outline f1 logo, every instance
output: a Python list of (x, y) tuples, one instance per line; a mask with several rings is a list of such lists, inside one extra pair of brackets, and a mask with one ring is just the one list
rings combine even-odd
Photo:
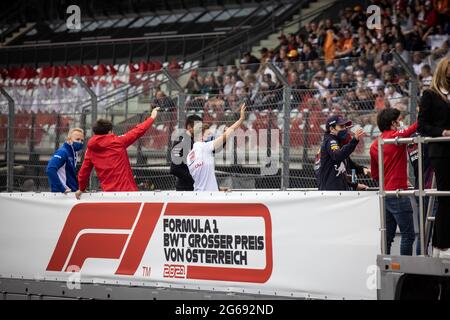
[(145, 253), (157, 223), (164, 210), (164, 216), (231, 217), (238, 219), (242, 217), (262, 218), (264, 222), (264, 230), (266, 242), (265, 251), (266, 264), (263, 269), (245, 268), (233, 268), (214, 266), (205, 266), (192, 264), (185, 267), (183, 275), (188, 279), (265, 283), (271, 276), (273, 265), (272, 242), (272, 227), (270, 213), (267, 207), (262, 204), (236, 203), (167, 203), (163, 210), (164, 203), (82, 203), (73, 207), (68, 217), (46, 270), (60, 272), (69, 272), (75, 265), (79, 271), (87, 258), (116, 259), (120, 261), (119, 266), (114, 274), (134, 276)]
[(73, 207), (68, 217), (46, 270), (65, 272), (69, 266), (77, 265), (81, 269), (86, 259), (91, 257), (109, 259), (120, 259), (120, 265), (114, 274), (121, 275), (134, 275), (137, 269), (155, 228), (157, 222), (161, 214), (163, 203), (82, 203)]

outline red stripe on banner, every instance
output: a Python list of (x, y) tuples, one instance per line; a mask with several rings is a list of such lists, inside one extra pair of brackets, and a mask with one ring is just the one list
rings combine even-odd
[(139, 219), (122, 260), (115, 274), (126, 275), (134, 275), (141, 261), (159, 219), (163, 207), (163, 203), (145, 203)]
[(79, 267), (81, 269), (86, 259), (90, 258), (119, 259), (128, 236), (127, 234), (84, 234), (79, 239), (76, 245), (76, 247), (69, 261), (66, 271), (70, 271), (73, 270), (73, 266)]
[(204, 216), (243, 217), (263, 217), (265, 225), (266, 268), (262, 269), (233, 268), (221, 267), (212, 267), (188, 265), (187, 274), (187, 279), (230, 281), (243, 282), (264, 283), (269, 280), (273, 269), (272, 230), (270, 212), (265, 205), (251, 203), (241, 204), (235, 203), (231, 204), (227, 203), (169, 203), (166, 208), (165, 215), (180, 216)]

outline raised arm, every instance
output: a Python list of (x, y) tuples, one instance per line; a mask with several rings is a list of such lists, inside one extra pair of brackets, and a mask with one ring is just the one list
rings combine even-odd
[(245, 114), (246, 108), (245, 103), (243, 103), (240, 108), (240, 116), (239, 120), (235, 122), (235, 123), (225, 130), (225, 131), (220, 137), (216, 138), (213, 142), (214, 149), (217, 150), (223, 147), (224, 143), (226, 142), (228, 138), (235, 130), (236, 129), (240, 127), (245, 119)]
[(157, 116), (158, 112), (160, 108), (158, 107), (152, 110), (150, 118), (149, 118), (124, 134), (118, 137), (120, 141), (124, 144), (125, 147), (128, 147), (145, 134), (148, 129), (150, 128)]

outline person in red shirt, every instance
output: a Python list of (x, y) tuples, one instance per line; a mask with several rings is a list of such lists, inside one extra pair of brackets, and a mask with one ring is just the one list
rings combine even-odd
[[(413, 245), (415, 238), (415, 233), (413, 219), (413, 212), (410, 199), (406, 197), (387, 197), (385, 201), (386, 213), (387, 253), (390, 254), (392, 242), (394, 241), (396, 230), (398, 224), (401, 234), (401, 238), (400, 255), (412, 255)], [(384, 166), (385, 190), (408, 189), (407, 161), (407, 144), (398, 145), (388, 144), (383, 147), (384, 157)], [(377, 116), (377, 123), (381, 133), (380, 138), (384, 139), (401, 138), (407, 138), (414, 134), (417, 130), (417, 121), (405, 130), (401, 130), (401, 120), (400, 111), (394, 108), (382, 109)], [(371, 170), (372, 176), (375, 180), (379, 180), (378, 159), (378, 139), (372, 143), (370, 148)]]
[(82, 194), (87, 188), (92, 168), (95, 168), (98, 177), (103, 191), (105, 192), (118, 191), (138, 191), (131, 168), (127, 152), (127, 148), (147, 132), (153, 123), (158, 113), (159, 108), (154, 108), (150, 117), (145, 121), (139, 124), (134, 128), (123, 135), (117, 136), (112, 133), (112, 122), (102, 119), (97, 120), (93, 128), (94, 136), (89, 140), (84, 160), (78, 176), (79, 189), (76, 193), (76, 198), (80, 199)]

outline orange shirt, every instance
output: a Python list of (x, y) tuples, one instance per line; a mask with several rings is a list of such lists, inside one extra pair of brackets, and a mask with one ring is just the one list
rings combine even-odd
[(327, 65), (328, 64), (332, 62), (332, 61), (335, 57), (336, 45), (334, 41), (334, 32), (330, 30), (327, 33), (324, 43), (323, 47), (324, 53), (324, 57)]

